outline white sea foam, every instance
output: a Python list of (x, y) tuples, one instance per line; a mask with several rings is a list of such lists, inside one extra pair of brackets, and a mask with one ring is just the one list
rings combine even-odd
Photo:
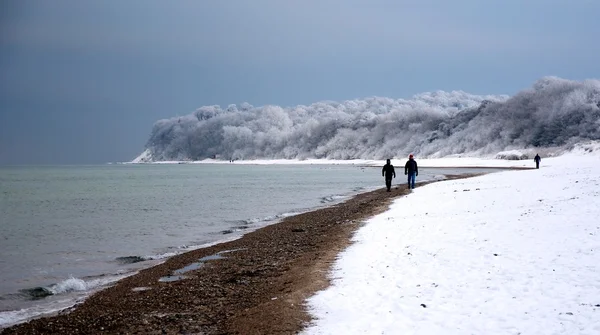
[(49, 289), (54, 295), (58, 294), (76, 291), (86, 291), (88, 288), (88, 284), (84, 280), (77, 278), (72, 277), (49, 287)]
[(61, 299), (59, 300), (55, 300), (50, 303), (42, 304), (27, 308), (17, 310), (0, 312), (0, 329), (24, 322), (33, 318), (51, 315), (71, 307), (77, 304), (79, 300), (69, 299)]
[(0, 328), (4, 328), (30, 319), (53, 314), (73, 306), (82, 301), (88, 296), (93, 293), (109, 286), (120, 280), (136, 273), (136, 272), (123, 273), (98, 277), (90, 277), (85, 280), (78, 278), (72, 277), (45, 288), (52, 293), (52, 296), (40, 301), (40, 303), (34, 306), (15, 310), (0, 312)]

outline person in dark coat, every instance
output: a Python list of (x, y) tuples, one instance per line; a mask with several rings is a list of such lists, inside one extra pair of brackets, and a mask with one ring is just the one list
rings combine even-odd
[(395, 171), (394, 167), (391, 163), (390, 159), (387, 159), (386, 165), (383, 166), (382, 172), (382, 176), (384, 176), (387, 189), (387, 193), (391, 191), (391, 188), (392, 178), (395, 178)]
[(415, 180), (417, 175), (418, 177), (418, 168), (417, 163), (414, 159), (413, 153), (409, 155), (409, 160), (406, 162), (405, 167), (405, 173), (408, 177), (408, 188), (410, 189), (414, 189), (415, 187)]
[(539, 169), (539, 165), (541, 161), (541, 156), (540, 158), (539, 154), (536, 154), (535, 158), (534, 156), (534, 161), (536, 165), (536, 169)]

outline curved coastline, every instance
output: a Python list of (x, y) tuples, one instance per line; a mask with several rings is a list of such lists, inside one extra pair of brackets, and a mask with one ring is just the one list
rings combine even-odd
[[(304, 299), (328, 286), (327, 273), (337, 254), (351, 243), (352, 234), (365, 219), (385, 210), (392, 200), (407, 193), (403, 187), (396, 185), (389, 194), (382, 189), (359, 194), (341, 203), (286, 218), (280, 222), (248, 233), (240, 238), (174, 256), (165, 262), (118, 281), (115, 285), (96, 293), (82, 303), (55, 316), (40, 318), (4, 329), (1, 334), (36, 334), (51, 333), (74, 334), (103, 332), (116, 333), (227, 333), (250, 334), (275, 333), (297, 333), (310, 319), (303, 306)], [(446, 175), (447, 179), (466, 178), (474, 175)]]

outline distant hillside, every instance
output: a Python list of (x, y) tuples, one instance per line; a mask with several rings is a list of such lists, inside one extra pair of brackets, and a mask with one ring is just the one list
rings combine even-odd
[(248, 104), (231, 105), (224, 109), (217, 106), (205, 106), (186, 116), (157, 121), (151, 132), (142, 161), (183, 160), (200, 160), (214, 157), (222, 159), (294, 158), (361, 159), (382, 159), (392, 157), (402, 157), (412, 152), (422, 157), (441, 157), (457, 154), (480, 156), (492, 155), (498, 152), (518, 149), (560, 147), (588, 140), (600, 140), (600, 80), (588, 80), (580, 82), (545, 76), (531, 87), (513, 96), (476, 96), (461, 91), (422, 93), (409, 100), (377, 97), (339, 102), (320, 102), (307, 106), (284, 107), (274, 106), (254, 107)]

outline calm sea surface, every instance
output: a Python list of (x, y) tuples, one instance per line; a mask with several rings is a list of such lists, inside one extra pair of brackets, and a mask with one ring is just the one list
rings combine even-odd
[[(0, 167), (0, 328), (45, 313), (59, 310), (85, 298), (88, 294), (138, 270), (155, 264), (167, 257), (212, 243), (237, 237), (241, 234), (274, 222), (286, 216), (338, 202), (354, 194), (384, 186), (380, 168), (334, 165), (311, 165), (157, 164), (153, 165), (119, 165), (40, 167)], [(467, 170), (421, 169), (418, 181), (430, 180), (444, 173), (471, 172)], [(404, 175), (400, 172), (394, 183), (404, 182)]]

